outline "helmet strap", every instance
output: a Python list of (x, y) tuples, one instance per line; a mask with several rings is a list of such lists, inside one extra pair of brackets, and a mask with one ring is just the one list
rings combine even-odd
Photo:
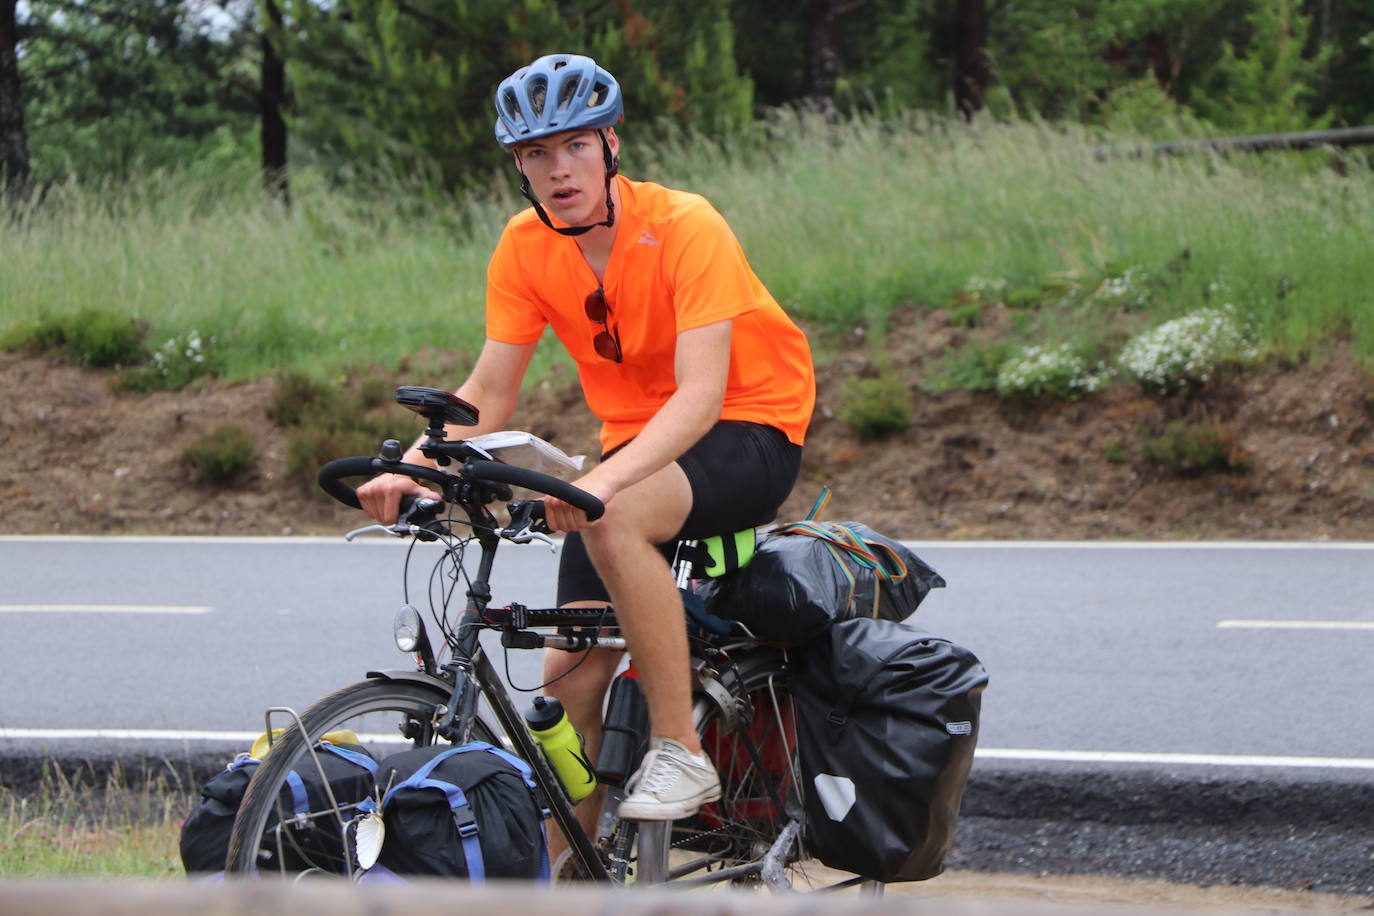
[[(605, 195), (607, 210), (607, 217), (604, 221), (584, 226), (556, 227), (532, 191), (528, 177), (521, 167), (522, 181), (519, 191), (532, 205), (541, 221), (549, 228), (564, 236), (578, 236), (600, 226), (612, 227), (615, 221), (614, 204), (611, 193), (611, 183), (618, 171), (618, 157), (612, 154), (604, 132), (599, 130), (597, 135), (601, 140), (606, 177), (605, 182)], [(518, 161), (520, 156), (517, 150), (516, 155)]]

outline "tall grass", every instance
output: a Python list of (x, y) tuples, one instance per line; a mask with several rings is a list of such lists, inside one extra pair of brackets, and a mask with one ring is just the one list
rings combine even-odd
[[(1074, 126), (1025, 123), (967, 125), (928, 117), (832, 122), (818, 116), (782, 114), (724, 143), (686, 136), (636, 144), (633, 128), (623, 131), (625, 172), (704, 192), (729, 219), (757, 271), (785, 306), (801, 317), (841, 328), (865, 319), (880, 326), (892, 307), (907, 303), (941, 306), (982, 283), (1050, 290), (1021, 327), (1027, 337), (1108, 336), (1124, 310), (1099, 294), (1104, 281), (1134, 266), (1149, 292), (1129, 308), (1137, 326), (1228, 300), (1279, 350), (1297, 354), (1336, 334), (1349, 333), (1363, 358), (1374, 362), (1374, 174), (1357, 158), (1344, 178), (1298, 154), (1095, 160), (1092, 147), (1112, 140)], [(403, 180), (343, 188), (298, 174), (290, 212), (265, 202), (251, 174), (214, 178), (164, 174), (122, 189), (58, 188), (22, 221), (1, 224), (0, 326), (95, 307), (130, 314), (151, 327), (150, 345), (193, 329), (212, 342), (228, 375), (241, 378), (286, 365), (323, 373), (367, 363), (392, 364), (427, 345), (474, 354), (482, 341), (484, 268), (503, 221), (518, 205), (505, 175), (488, 192), (454, 200), (427, 194)]]
[(766, 143), (742, 156), (686, 141), (663, 157), (663, 170), (704, 191), (727, 213), (754, 265), (781, 300), (800, 315), (840, 323), (880, 318), (898, 303), (947, 304), (976, 278), (1012, 287), (1044, 285), (1060, 292), (1041, 303), (1054, 306), (1036, 322), (1052, 335), (1076, 336), (1097, 320), (1118, 317), (1117, 304), (1094, 294), (1105, 279), (1135, 266), (1150, 286), (1139, 324), (1174, 316), (1208, 302), (1233, 301), (1264, 338), (1291, 352), (1340, 332), (1351, 331), (1364, 358), (1374, 359), (1374, 176), (1363, 158), (1342, 178), (1311, 155), (1272, 153), (1268, 158), (1210, 155), (1150, 160), (1094, 157), (1093, 149), (1113, 140), (1075, 126), (1030, 123), (964, 125), (915, 115), (904, 121), (828, 123), (815, 117), (779, 116)]
[(97, 782), (85, 770), (67, 774), (51, 763), (37, 791), (22, 793), (0, 787), (0, 877), (173, 877), (183, 875), (178, 851), (179, 823), (189, 807), (188, 792), (165, 779), (136, 786), (116, 770)]

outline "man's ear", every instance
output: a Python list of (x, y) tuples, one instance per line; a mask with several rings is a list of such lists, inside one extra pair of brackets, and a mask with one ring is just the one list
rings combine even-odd
[(605, 129), (604, 139), (610, 154), (610, 162), (607, 172), (607, 178), (615, 177), (618, 173), (619, 165), (619, 141), (616, 135), (613, 127)]

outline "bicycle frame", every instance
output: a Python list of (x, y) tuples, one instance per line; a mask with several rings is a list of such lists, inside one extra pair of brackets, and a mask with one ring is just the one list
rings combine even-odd
[(452, 674), (453, 680), (425, 677), (424, 681), (444, 683), (452, 691), (448, 711), (438, 727), (440, 733), (453, 733), (460, 742), (469, 740), (477, 709), (478, 693), (484, 699), (517, 754), (531, 766), (535, 781), (544, 795), (553, 818), (585, 872), (594, 881), (611, 881), (610, 877), (592, 839), (578, 820), (557, 776), (506, 691), (503, 683), (478, 639), (483, 628), (482, 615), (490, 598), (489, 582), (499, 538), (489, 533), (477, 537), (481, 552), (477, 571), (467, 593), (467, 606), (458, 624), (450, 658), (441, 667)]

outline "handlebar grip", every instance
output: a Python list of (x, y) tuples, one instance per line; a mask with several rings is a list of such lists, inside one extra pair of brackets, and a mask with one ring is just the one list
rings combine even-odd
[(362, 508), (354, 488), (342, 482), (341, 478), (353, 476), (369, 475), (377, 471), (392, 473), (428, 480), (445, 486), (450, 476), (434, 468), (404, 463), (387, 464), (376, 458), (365, 456), (357, 456), (332, 460), (322, 467), (317, 476), (317, 481), (323, 490), (335, 499), (355, 509)]
[(479, 459), (467, 462), (463, 469), (470, 475), (481, 479), (523, 487), (563, 500), (585, 512), (589, 520), (593, 521), (604, 515), (605, 507), (601, 500), (590, 493), (560, 479), (531, 469)]
[(374, 471), (372, 456), (358, 456), (332, 460), (321, 468), (317, 476), (317, 482), (324, 491), (337, 500), (355, 509), (360, 509), (361, 505), (357, 497), (355, 488), (343, 483), (340, 478), (370, 474)]

